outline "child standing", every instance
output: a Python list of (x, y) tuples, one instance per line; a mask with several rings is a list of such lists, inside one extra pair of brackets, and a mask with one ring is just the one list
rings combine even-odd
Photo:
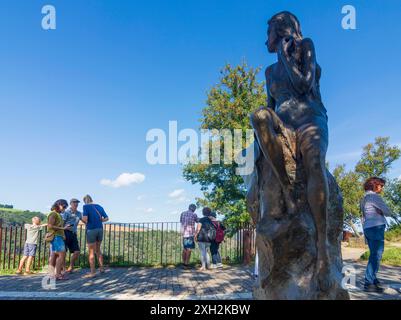
[(16, 274), (21, 274), (25, 263), (27, 261), (25, 270), (24, 275), (28, 275), (32, 273), (30, 269), (32, 264), (33, 259), (36, 255), (36, 251), (39, 235), (40, 230), (48, 224), (42, 224), (41, 226), (41, 221), (39, 217), (36, 216), (32, 218), (32, 224), (25, 224), (25, 228), (27, 231), (27, 235), (24, 247), (24, 255), (20, 262), (18, 270), (17, 269)]

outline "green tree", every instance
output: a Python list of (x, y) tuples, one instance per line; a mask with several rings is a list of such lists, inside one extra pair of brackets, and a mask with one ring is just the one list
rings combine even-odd
[(381, 177), (387, 180), (385, 191), (383, 195), (384, 199), (394, 213), (399, 215), (401, 210), (400, 209), (401, 205), (400, 201), (401, 197), (401, 190), (400, 181), (397, 179), (389, 179), (388, 174), (394, 162), (400, 158), (401, 154), (401, 150), (397, 145), (391, 146), (389, 142), (389, 137), (377, 137), (374, 143), (370, 143), (363, 148), (363, 153), (361, 159), (356, 165), (355, 170), (361, 177), (362, 181), (370, 177), (375, 176)]
[[(257, 82), (257, 75), (260, 69), (250, 67), (245, 62), (235, 67), (228, 64), (221, 70), (220, 82), (208, 92), (206, 105), (202, 111), (201, 129), (207, 129), (228, 130), (232, 133), (235, 128), (244, 131), (251, 128), (249, 117), (252, 112), (266, 103), (266, 95), (263, 82)], [(225, 216), (227, 223), (232, 224), (240, 222), (248, 222), (250, 218), (246, 208), (245, 196), (246, 192), (243, 180), (236, 172), (237, 163), (225, 164), (223, 160), (223, 152), (221, 152), (221, 160), (219, 164), (187, 164), (183, 170), (184, 178), (194, 184), (199, 184), (203, 193), (203, 198), (197, 199), (198, 203), (203, 206), (207, 206)], [(224, 149), (224, 138), (220, 132), (214, 139), (222, 150)], [(243, 142), (244, 148), (246, 143), (244, 134)]]
[(26, 210), (25, 211), (14, 209), (4, 208), (0, 208), (0, 220), (2, 220), (4, 226), (5, 225), (11, 225), (15, 226), (18, 225), (22, 225), (26, 223), (31, 223), (31, 221), (34, 216), (38, 216), (42, 221), (46, 221), (46, 215), (40, 212), (34, 212)]
[(355, 171), (364, 179), (375, 176), (385, 178), (392, 166), (393, 162), (400, 158), (401, 153), (401, 149), (397, 146), (390, 146), (389, 141), (389, 137), (377, 137), (374, 143), (370, 143), (366, 145), (363, 149), (363, 153), (360, 160), (355, 167)]
[(387, 181), (386, 186), (384, 190), (384, 198), (389, 206), (392, 212), (396, 214), (397, 218), (396, 219), (396, 224), (401, 225), (401, 180), (397, 179), (392, 179)]
[(361, 216), (359, 205), (360, 201), (364, 194), (360, 177), (356, 172), (352, 171), (346, 171), (345, 165), (339, 165), (334, 169), (333, 174), (342, 192), (343, 197), (344, 219), (344, 224), (349, 227), (354, 231), (355, 235), (359, 237), (359, 233), (355, 224), (358, 223)]
[(370, 177), (375, 176), (386, 178), (387, 182), (383, 197), (394, 213), (400, 214), (401, 208), (401, 182), (397, 179), (388, 179), (387, 177), (394, 162), (400, 158), (401, 154), (401, 149), (397, 146), (391, 146), (389, 142), (389, 137), (377, 137), (373, 143), (370, 143), (363, 147), (363, 152), (360, 159), (353, 170), (347, 172), (344, 165), (339, 165), (334, 169), (333, 173), (342, 192), (344, 203), (344, 223), (353, 229), (357, 235), (355, 224), (360, 221), (361, 212), (360, 214), (359, 204), (364, 192), (362, 187), (365, 180)]

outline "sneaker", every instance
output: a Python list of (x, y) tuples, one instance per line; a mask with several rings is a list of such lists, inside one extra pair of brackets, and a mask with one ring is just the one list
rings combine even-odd
[(217, 265), (215, 264), (211, 264), (210, 269), (216, 269), (217, 267)]
[(218, 263), (217, 266), (217, 268), (223, 268), (223, 264), (222, 263)]
[(377, 284), (371, 284), (369, 285), (365, 285), (364, 287), (364, 291), (369, 292), (383, 293), (384, 291), (384, 289)]

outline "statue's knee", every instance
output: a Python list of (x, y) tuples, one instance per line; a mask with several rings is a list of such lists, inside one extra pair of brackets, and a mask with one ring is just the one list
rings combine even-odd
[(266, 124), (266, 122), (268, 122), (271, 117), (269, 110), (266, 108), (260, 108), (251, 114), (251, 121), (253, 125), (257, 125), (258, 126), (262, 124)]

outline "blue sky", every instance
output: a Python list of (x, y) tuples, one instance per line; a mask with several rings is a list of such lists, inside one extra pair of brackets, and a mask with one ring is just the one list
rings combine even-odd
[[(304, 35), (314, 39), (318, 61), (323, 69), (321, 92), (329, 117), (330, 141), (328, 160), (331, 164), (346, 163), (350, 168), (358, 158), (362, 146), (379, 136), (390, 136), (392, 144), (401, 144), (400, 118), (401, 52), (401, 2), (395, 0), (331, 1), (260, 1), (212, 0), (196, 1), (50, 0), (7, 0), (0, 3), (0, 37), (2, 44), (0, 51), (0, 146), (0, 203), (12, 203), (18, 208), (45, 211), (58, 198), (83, 197), (87, 192), (106, 209), (113, 221), (135, 222), (144, 221), (176, 221), (181, 211), (200, 193), (198, 188), (183, 180), (180, 165), (150, 166), (146, 161), (146, 132), (153, 128), (168, 129), (168, 120), (177, 120), (179, 129), (197, 128), (208, 90), (218, 82), (219, 70), (225, 63), (238, 64), (245, 58), (250, 65), (264, 67), (274, 62), (276, 57), (267, 53), (265, 46), (266, 21), (276, 12), (286, 9), (296, 14), (300, 20)], [(143, 182), (119, 188), (102, 185), (101, 179), (114, 179), (124, 172), (142, 174), (145, 178)], [(44, 31), (41, 27), (41, 7), (46, 4), (55, 5), (57, 12), (57, 30)], [(347, 4), (355, 5), (357, 17), (357, 30), (341, 29), (341, 7)], [(401, 176), (401, 163), (397, 161), (392, 172), (393, 176)]]

